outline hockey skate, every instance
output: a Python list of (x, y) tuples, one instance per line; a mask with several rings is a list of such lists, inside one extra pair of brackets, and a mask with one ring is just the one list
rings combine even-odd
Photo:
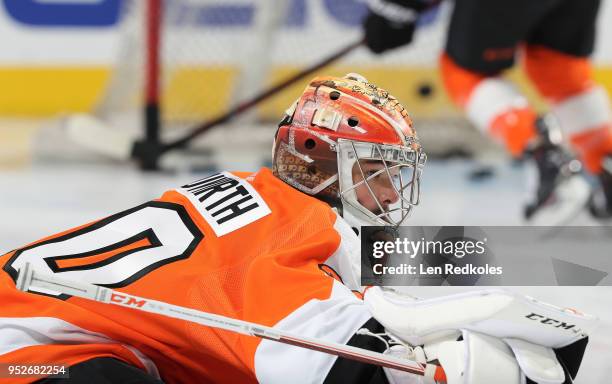
[(589, 200), (589, 210), (592, 216), (598, 219), (612, 219), (612, 155), (608, 155), (603, 161), (603, 166), (601, 174), (598, 176), (599, 180), (599, 187), (594, 190)]
[(536, 142), (525, 153), (531, 169), (531, 174), (528, 180), (528, 201), (524, 210), (524, 217), (530, 225), (547, 225), (551, 226), (562, 225), (576, 216), (587, 204), (590, 193), (590, 188), (581, 171), (582, 164), (562, 147), (561, 131), (552, 117), (540, 117), (536, 122), (536, 126), (539, 136)]

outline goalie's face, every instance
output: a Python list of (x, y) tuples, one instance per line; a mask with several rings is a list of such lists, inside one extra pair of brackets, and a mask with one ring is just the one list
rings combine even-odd
[(398, 180), (400, 176), (398, 167), (392, 168), (387, 172), (385, 165), (382, 161), (372, 160), (360, 160), (355, 162), (352, 171), (352, 177), (357, 201), (368, 210), (377, 216), (388, 210), (391, 205), (397, 203), (400, 197), (397, 191)]
[(340, 191), (343, 207), (343, 215), (349, 218), (360, 225), (391, 225), (396, 226), (405, 223), (414, 206), (418, 204), (419, 194), (420, 174), (425, 161), (425, 155), (421, 152), (406, 146), (380, 144), (338, 139), (338, 160)]

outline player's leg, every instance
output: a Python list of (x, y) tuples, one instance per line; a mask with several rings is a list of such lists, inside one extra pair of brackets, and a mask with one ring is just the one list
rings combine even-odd
[(68, 367), (69, 378), (55, 378), (43, 379), (35, 383), (40, 384), (81, 384), (112, 384), (116, 383), (137, 384), (164, 384), (161, 380), (156, 379), (152, 377), (145, 372), (122, 361), (111, 357), (99, 357)]
[(530, 141), (534, 139), (536, 135), (535, 126), (536, 114), (528, 103), (525, 97), (509, 82), (497, 76), (487, 76), (464, 68), (458, 65), (448, 54), (444, 54), (439, 62), (444, 85), (448, 94), (455, 103), (465, 111), (467, 116), (474, 125), (486, 134), (503, 143), (508, 151), (515, 157), (520, 157)]
[[(516, 53), (520, 45), (530, 34), (534, 27), (561, 0), (544, 0), (535, 2), (527, 0), (509, 1), (457, 0), (451, 19), (446, 49), (440, 60), (441, 75), (448, 94), (455, 103), (462, 108), (475, 126), (504, 144), (508, 151), (516, 158), (525, 155), (532, 160), (537, 170), (536, 184), (525, 212), (528, 219), (548, 201), (569, 202), (574, 207), (584, 203), (587, 192), (584, 186), (579, 200), (551, 199), (559, 186), (574, 178), (575, 172), (567, 171), (570, 158), (564, 155), (560, 147), (548, 139), (549, 132), (538, 132), (536, 126), (547, 128), (548, 124), (536, 124), (537, 116), (525, 97), (509, 82), (498, 76), (514, 64)], [(546, 221), (552, 223), (563, 219), (559, 217)]]
[(451, 19), (445, 51), (440, 62), (441, 73), (446, 90), (453, 101), (464, 109), (470, 119), (479, 129), (505, 144), (510, 153), (515, 156), (520, 156), (529, 142), (537, 135), (534, 126), (536, 115), (523, 95), (510, 83), (499, 76), (502, 72), (514, 65), (516, 52), (521, 42), (528, 34), (531, 28), (551, 5), (551, 0), (536, 2), (525, 0), (512, 1), (456, 0)]
[(595, 34), (595, 24), (600, 0), (588, 0), (577, 2), (569, 0), (564, 0), (548, 14), (528, 38), (524, 64), (526, 72), (542, 95), (552, 103), (552, 111), (557, 117), (561, 126), (569, 136), (571, 144), (583, 162), (587, 170), (599, 176), (602, 188), (599, 194), (604, 199), (593, 199), (592, 210), (596, 216), (612, 216), (612, 166), (605, 167), (606, 159), (612, 159), (612, 117), (609, 98), (605, 90), (596, 84), (592, 77), (591, 64), (588, 58), (593, 50)]

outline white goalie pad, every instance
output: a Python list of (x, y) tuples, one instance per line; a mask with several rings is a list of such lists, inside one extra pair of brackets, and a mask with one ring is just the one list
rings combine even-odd
[(541, 346), (521, 340), (515, 339), (503, 339), (513, 351), (514, 355), (525, 375), (539, 384), (562, 384), (565, 380), (565, 373), (554, 352), (551, 348)]
[(499, 338), (519, 339), (535, 344), (552, 348), (561, 348), (587, 336), (595, 326), (596, 320), (594, 316), (582, 314), (541, 302), (529, 297), (498, 289), (469, 292), (432, 299), (408, 301), (403, 299), (401, 303), (378, 287), (373, 287), (366, 291), (364, 300), (371, 313), (387, 330), (400, 339), (412, 345), (422, 345), (432, 341), (447, 337), (459, 330), (465, 329)]
[(486, 384), (490, 383), (503, 384), (515, 384), (524, 383), (526, 377), (539, 384), (561, 384), (565, 382), (565, 373), (554, 352), (551, 348), (537, 345), (522, 340), (512, 339), (501, 339), (470, 331), (463, 331), (463, 339), (459, 341), (444, 341), (424, 346), (428, 360), (437, 359), (445, 370), (449, 384)]
[[(427, 361), (438, 360), (444, 369), (448, 384), (518, 384), (523, 382), (523, 376), (511, 349), (502, 340), (489, 336), (472, 332), (465, 331), (461, 341), (445, 340), (425, 346)], [(391, 384), (434, 384), (432, 381), (399, 371), (385, 368), (385, 373)], [(386, 352), (402, 357), (401, 346), (394, 346), (395, 350)]]
[(465, 348), (465, 359), (466, 357), (465, 370), (463, 373), (463, 381), (457, 381), (463, 383), (484, 384), (488, 383), (509, 384), (516, 384), (521, 382), (521, 370), (511, 350), (502, 340), (489, 336), (472, 332), (464, 332), (463, 337), (463, 341)]

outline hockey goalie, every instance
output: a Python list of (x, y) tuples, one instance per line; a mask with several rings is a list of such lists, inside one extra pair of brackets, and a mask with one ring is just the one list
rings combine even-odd
[[(0, 364), (63, 363), (69, 368), (69, 383), (433, 383), (432, 379), (333, 355), (128, 308), (121, 308), (46, 289), (17, 290), (16, 279), (26, 265), (40, 273), (110, 288), (123, 292), (278, 329), (418, 362), (442, 365), (448, 384), (571, 383), (577, 373), (587, 344), (592, 318), (507, 292), (492, 290), (426, 300), (413, 299), (379, 287), (363, 288), (360, 283), (359, 229), (365, 225), (401, 226), (418, 203), (425, 156), (406, 110), (394, 97), (354, 73), (343, 77), (318, 77), (311, 81), (297, 101), (285, 113), (274, 138), (273, 167), (250, 174), (221, 172), (168, 191), (158, 199), (33, 243), (0, 257)], [(12, 377), (11, 383), (57, 383), (53, 378)]]

